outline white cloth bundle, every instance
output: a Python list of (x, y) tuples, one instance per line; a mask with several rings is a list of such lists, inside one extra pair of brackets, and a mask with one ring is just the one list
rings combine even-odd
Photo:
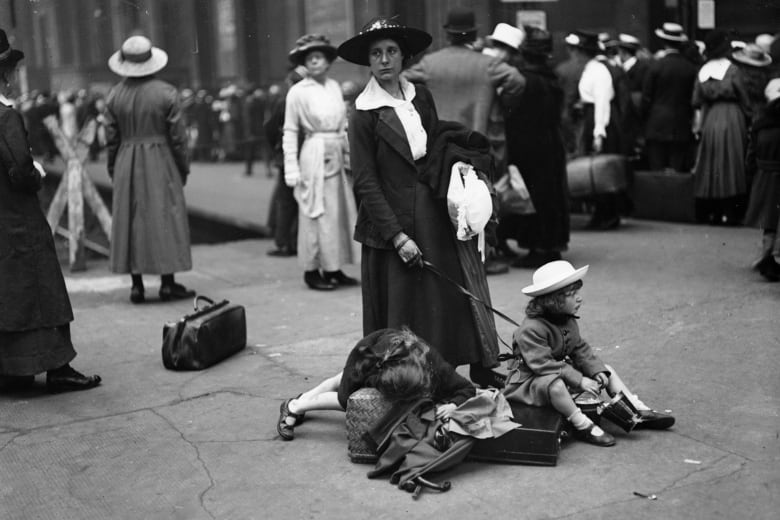
[(460, 161), (453, 164), (447, 195), (448, 210), (450, 218), (456, 230), (456, 235), (459, 240), (466, 241), (478, 235), (478, 248), (484, 261), (485, 242), (484, 229), (492, 214), (493, 207), (490, 193), (487, 186), (477, 175), (473, 167), (465, 162)]

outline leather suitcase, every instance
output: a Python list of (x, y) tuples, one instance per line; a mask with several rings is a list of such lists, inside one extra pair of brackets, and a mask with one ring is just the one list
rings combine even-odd
[(513, 430), (496, 439), (477, 440), (469, 456), (470, 460), (490, 462), (552, 466), (556, 466), (563, 439), (567, 438), (570, 433), (568, 424), (558, 412), (550, 407), (537, 407), (514, 403), (510, 403), (514, 414), (514, 421), (522, 424), (521, 428)]
[(574, 199), (591, 197), (595, 195), (624, 192), (629, 186), (629, 173), (628, 162), (625, 156), (616, 154), (599, 154), (597, 155), (587, 155), (570, 160), (567, 164), (567, 178), (570, 197)]
[(637, 171), (634, 175), (631, 197), (634, 204), (633, 217), (643, 219), (679, 222), (695, 222), (694, 176), (690, 173), (650, 171)]
[[(240, 305), (233, 304), (226, 300), (216, 302), (204, 296), (196, 296), (194, 303), (194, 312), (185, 316), (178, 321), (166, 323), (163, 328), (162, 360), (165, 368), (172, 370), (202, 370), (219, 362), (245, 348), (247, 340), (245, 308)], [(207, 302), (207, 306), (199, 308), (199, 300)]]

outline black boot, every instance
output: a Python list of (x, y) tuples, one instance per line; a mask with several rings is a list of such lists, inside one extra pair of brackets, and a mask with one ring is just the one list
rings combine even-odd
[(47, 371), (46, 385), (48, 393), (55, 393), (82, 390), (90, 389), (96, 387), (101, 383), (101, 379), (99, 375), (86, 376), (75, 370), (68, 364), (58, 368)]
[(780, 265), (775, 261), (773, 256), (770, 254), (765, 256), (756, 266), (756, 268), (765, 279), (771, 282), (776, 282), (780, 281)]
[(132, 284), (130, 298), (131, 302), (135, 304), (143, 303), (145, 300), (144, 288), (142, 276), (141, 274), (131, 274)]

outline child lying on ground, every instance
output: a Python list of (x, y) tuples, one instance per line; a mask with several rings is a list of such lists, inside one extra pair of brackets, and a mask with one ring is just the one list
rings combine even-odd
[(294, 439), (294, 427), (300, 424), (305, 412), (316, 410), (345, 410), (349, 396), (355, 391), (364, 387), (374, 387), (392, 402), (402, 402), (427, 397), (438, 403), (436, 417), (443, 419), (449, 417), (456, 407), (476, 395), (476, 391), (472, 382), (459, 375), (452, 366), (443, 359), (439, 353), (408, 329), (381, 329), (361, 339), (351, 351), (342, 372), (324, 381), (314, 388), (294, 398), (285, 400), (281, 405), (277, 428), (280, 438), (288, 441)]
[(612, 367), (604, 364), (593, 352), (589, 344), (580, 337), (576, 314), (583, 301), (579, 293), (588, 265), (577, 270), (567, 261), (554, 261), (544, 265), (535, 271), (532, 285), (525, 287), (521, 292), (532, 297), (526, 309), (526, 318), (513, 335), (513, 352), (516, 358), (511, 364), (504, 393), (507, 400), (537, 406), (552, 406), (568, 419), (575, 429), (575, 437), (598, 446), (611, 446), (615, 444), (615, 438), (593, 423), (575, 403), (569, 391), (590, 393), (597, 398), (604, 388), (611, 397), (622, 391), (637, 410), (640, 420), (635, 429), (667, 429), (676, 422), (672, 416), (652, 410), (628, 389)]

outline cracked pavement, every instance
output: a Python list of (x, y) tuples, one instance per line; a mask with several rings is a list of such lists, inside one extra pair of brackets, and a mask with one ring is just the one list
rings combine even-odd
[[(73, 281), (75, 368), (103, 376), (104, 385), (84, 393), (45, 395), (41, 376), (34, 391), (0, 395), (0, 519), (227, 519), (326, 518), (355, 519), (514, 517), (555, 519), (646, 518), (777, 518), (780, 498), (780, 379), (778, 375), (780, 284), (766, 284), (748, 266), (758, 238), (758, 231), (630, 220), (623, 229), (606, 233), (574, 231), (567, 259), (577, 266), (591, 264), (585, 280), (581, 327), (584, 336), (650, 406), (672, 410), (678, 422), (670, 432), (616, 432), (617, 447), (605, 449), (574, 442), (565, 443), (556, 468), (467, 462), (445, 475), (454, 485), (447, 494), (424, 492), (418, 502), (383, 479), (367, 480), (368, 466), (348, 462), (343, 413), (311, 412), (291, 443), (276, 437), (275, 424), (281, 399), (297, 394), (340, 370), (349, 349), (361, 336), (360, 289), (321, 293), (305, 289), (296, 260), (266, 257), (271, 241), (255, 240), (193, 247), (195, 269), (177, 278), (212, 298), (226, 298), (247, 307), (249, 348), (218, 365), (201, 372), (169, 372), (162, 367), (160, 353), (162, 324), (188, 312), (189, 303), (131, 305), (121, 276), (113, 283), (104, 262), (92, 261), (87, 272), (65, 275)], [(516, 270), (489, 279), (495, 307), (518, 320), (527, 301), (519, 290), (530, 282), (531, 270)], [(499, 333), (508, 341), (513, 327), (498, 320)], [(347, 266), (348, 275), (358, 273), (357, 266)], [(653, 501), (632, 494), (658, 495)], [(148, 294), (157, 295), (151, 279)], [(90, 277), (101, 281), (90, 287)]]

